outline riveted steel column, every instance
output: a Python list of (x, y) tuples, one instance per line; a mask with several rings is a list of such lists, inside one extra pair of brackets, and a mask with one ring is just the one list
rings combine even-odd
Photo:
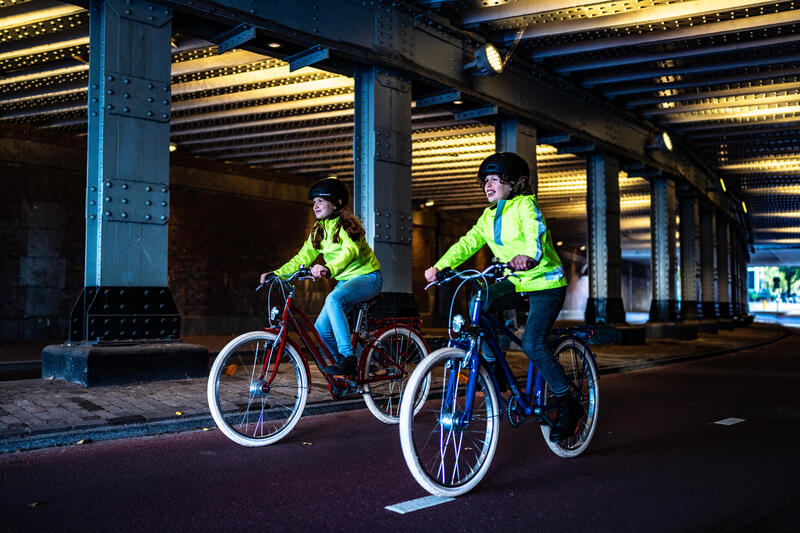
[(699, 214), (698, 195), (693, 191), (687, 191), (680, 194), (679, 200), (680, 222), (680, 265), (681, 287), (681, 304), (680, 308), (681, 316), (684, 320), (696, 320), (702, 315), (699, 311), (700, 280), (699, 257)]
[(169, 122), (170, 110), (171, 10), (140, 0), (92, 0), (90, 7), (90, 37), (92, 50), (90, 54), (86, 248), (85, 286), (167, 286), (167, 253), (169, 188)]
[(730, 249), (729, 226), (727, 219), (724, 215), (718, 214), (717, 219), (717, 253), (718, 287), (719, 316), (722, 318), (729, 318), (732, 316), (731, 303)]
[(716, 212), (713, 205), (704, 202), (700, 215), (700, 241), (701, 277), (702, 311), (704, 319), (714, 319), (719, 317), (718, 307), (717, 272), (717, 252), (718, 240), (717, 235)]
[(384, 282), (383, 293), (396, 299), (395, 312), (416, 312), (411, 290), (411, 246), (413, 225), (411, 215), (411, 86), (408, 80), (392, 72), (372, 67), (358, 67), (355, 73), (354, 204), (355, 213), (360, 217), (366, 230), (367, 238), (381, 264)]
[(70, 341), (106, 341), (178, 338), (180, 318), (167, 286), (167, 252), (169, 209), (169, 139), (171, 63), (171, 10), (143, 0), (91, 0), (90, 5), (90, 58), (88, 108), (85, 286), (70, 316)]
[(521, 156), (528, 164), (530, 172), (530, 181), (532, 193), (537, 194), (538, 188), (537, 154), (536, 150), (537, 140), (537, 132), (535, 127), (527, 125), (514, 118), (504, 117), (497, 120), (495, 127), (495, 143), (497, 152), (513, 152)]
[(589, 295), (585, 315), (586, 324), (612, 324), (625, 322), (625, 312), (621, 294), (621, 247), (620, 222), (619, 163), (615, 158), (603, 153), (592, 153), (587, 160), (587, 196), (588, 228)]
[(676, 202), (675, 184), (672, 180), (663, 176), (652, 178), (650, 182), (651, 194), (651, 251), (652, 285), (653, 289), (649, 320), (653, 322), (670, 322), (676, 320), (676, 283), (675, 279), (676, 265), (676, 240), (675, 236)]

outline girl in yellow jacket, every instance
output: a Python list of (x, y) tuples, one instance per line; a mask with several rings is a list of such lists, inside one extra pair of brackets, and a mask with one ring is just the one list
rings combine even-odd
[(530, 190), (528, 164), (515, 153), (502, 152), (494, 154), (485, 159), (479, 168), (478, 179), (490, 203), (474, 226), (445, 253), (441, 259), (425, 271), (425, 278), (430, 282), (435, 281), (438, 272), (446, 267), (454, 268), (466, 261), (486, 243), (500, 261), (507, 262), (518, 275), (490, 285), (485, 305), (488, 312), (519, 307), (526, 296), (529, 300), (529, 312), (522, 341), (523, 351), (534, 363), (547, 382), (558, 406), (558, 416), (549, 438), (556, 443), (575, 432), (579, 405), (570, 392), (569, 385), (563, 370), (546, 347), (545, 340), (564, 303), (567, 283), (561, 261), (556, 251), (535, 195)]
[[(313, 184), (309, 192), (309, 197), (313, 202), (313, 208), (317, 221), (312, 228), (309, 236), (298, 253), (272, 274), (279, 275), (292, 274), (301, 265), (311, 265), (321, 253), (325, 264), (315, 264), (309, 269), (315, 278), (330, 277), (339, 281), (334, 289), (326, 298), (325, 303), (315, 323), (321, 338), (339, 364), (325, 368), (327, 373), (350, 375), (356, 374), (357, 364), (351, 343), (350, 330), (346, 315), (354, 305), (374, 298), (380, 293), (382, 282), (379, 262), (365, 239), (365, 231), (356, 217), (345, 208), (348, 202), (348, 191), (342, 182), (335, 178), (326, 178)], [(270, 273), (265, 273), (261, 275), (262, 284)]]

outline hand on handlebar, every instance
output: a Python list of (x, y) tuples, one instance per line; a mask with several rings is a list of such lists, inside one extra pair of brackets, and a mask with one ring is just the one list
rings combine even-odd
[(524, 271), (532, 269), (536, 264), (533, 258), (525, 255), (517, 255), (508, 262), (508, 266), (511, 270), (516, 271)]
[(311, 275), (315, 278), (324, 278), (322, 277), (329, 278), (330, 276), (330, 272), (328, 268), (323, 265), (316, 264), (311, 267), (310, 270)]

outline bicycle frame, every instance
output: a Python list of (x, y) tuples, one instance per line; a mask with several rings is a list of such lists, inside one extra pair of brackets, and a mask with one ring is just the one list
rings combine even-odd
[[(485, 357), (479, 356), (481, 344), (485, 342), (504, 374), (511, 390), (512, 398), (516, 399), (526, 416), (535, 415), (546, 424), (553, 424), (550, 419), (541, 415), (551, 407), (544, 402), (545, 380), (532, 361), (529, 361), (524, 394), (520, 391), (517, 382), (502, 350), (497, 341), (497, 332), (506, 336), (519, 345), (523, 342), (503, 324), (483, 310), (483, 291), (480, 289), (470, 308), (470, 327), (465, 329), (470, 335), (457, 339), (452, 339), (449, 344), (467, 352), (465, 359), (469, 365), (470, 372), (465, 399), (465, 407), (458, 424), (464, 427), (468, 427), (474, 402), (477, 377), (481, 364), (485, 364)], [(556, 335), (556, 340), (569, 339), (584, 346), (594, 360), (594, 355), (585, 341), (576, 332), (563, 329), (553, 329), (551, 335)], [(508, 403), (501, 394), (501, 388), (493, 371), (488, 373), (501, 407), (500, 412), (501, 419)], [(456, 387), (455, 383), (448, 382), (446, 396), (450, 397), (451, 386)], [(591, 336), (591, 330), (586, 329), (587, 336)]]
[[(288, 334), (290, 327), (300, 338), (328, 383), (330, 392), (334, 396), (333, 387), (353, 385), (358, 386), (405, 377), (405, 359), (408, 354), (403, 354), (402, 366), (397, 365), (390, 357), (385, 357), (383, 362), (397, 369), (395, 373), (370, 378), (364, 377), (363, 359), (359, 361), (359, 367), (355, 380), (334, 377), (324, 372), (325, 367), (336, 362), (332, 354), (321, 338), (313, 323), (302, 310), (294, 305), (296, 286), (289, 284), (289, 293), (286, 299), (278, 328), (266, 327), (261, 329), (275, 334), (279, 340), (278, 353), (278, 362), (265, 386), (269, 386), (277, 371), (284, 346), (287, 342), (300, 353), (307, 373), (309, 369), (307, 359), (300, 347)], [(375, 343), (375, 339), (387, 331), (400, 327), (407, 327), (411, 331), (418, 332), (410, 319), (387, 319), (388, 323), (370, 335), (372, 339), (364, 345), (364, 350), (371, 349), (376, 350), (379, 355), (384, 353)], [(351, 341), (354, 351), (358, 344), (360, 328), (363, 322), (364, 310), (360, 309), (357, 321), (351, 336)], [(265, 378), (267, 359), (261, 372), (261, 379)], [(420, 334), (420, 338), (428, 349), (426, 340)], [(309, 381), (309, 391), (312, 386)]]

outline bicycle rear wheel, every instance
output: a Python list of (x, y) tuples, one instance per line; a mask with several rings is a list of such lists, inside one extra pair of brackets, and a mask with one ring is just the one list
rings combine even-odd
[[(368, 383), (363, 386), (365, 403), (374, 416), (384, 423), (398, 424), (401, 398), (406, 384), (407, 377), (428, 354), (427, 348), (417, 334), (405, 327), (394, 327), (379, 334), (365, 352), (363, 364), (363, 375), (365, 379), (373, 379), (388, 375), (398, 375), (396, 378)], [(420, 387), (415, 405), (418, 411), (426, 398), (430, 387), (430, 382), (426, 381), (424, 386)]]
[[(573, 435), (556, 443), (550, 442), (549, 437), (551, 428), (547, 425), (540, 426), (546, 442), (552, 451), (560, 457), (569, 458), (579, 455), (588, 447), (596, 428), (599, 410), (598, 370), (593, 357), (584, 345), (570, 339), (565, 339), (557, 344), (554, 356), (561, 366), (571, 386), (572, 391), (578, 399), (582, 407), (576, 430)], [(550, 403), (551, 395), (548, 387), (545, 389), (545, 404)]]
[(308, 378), (303, 360), (291, 345), (285, 344), (279, 359), (277, 338), (275, 334), (261, 331), (253, 331), (239, 336), (226, 345), (214, 361), (210, 372), (207, 393), (210, 411), (219, 429), (234, 442), (244, 446), (262, 446), (274, 443), (286, 436), (300, 419), (307, 400), (308, 388)]
[[(499, 406), (497, 396), (486, 371), (482, 366), (478, 372), (471, 416), (465, 424), (462, 419), (464, 414), (469, 370), (464, 364), (465, 351), (448, 346), (432, 353), (414, 370), (401, 401), (400, 420), (400, 438), (405, 461), (415, 480), (431, 494), (448, 497), (461, 495), (472, 489), (485, 475), (491, 463), (497, 445), (499, 422)], [(430, 397), (415, 416), (414, 400), (420, 388), (431, 386)]]

